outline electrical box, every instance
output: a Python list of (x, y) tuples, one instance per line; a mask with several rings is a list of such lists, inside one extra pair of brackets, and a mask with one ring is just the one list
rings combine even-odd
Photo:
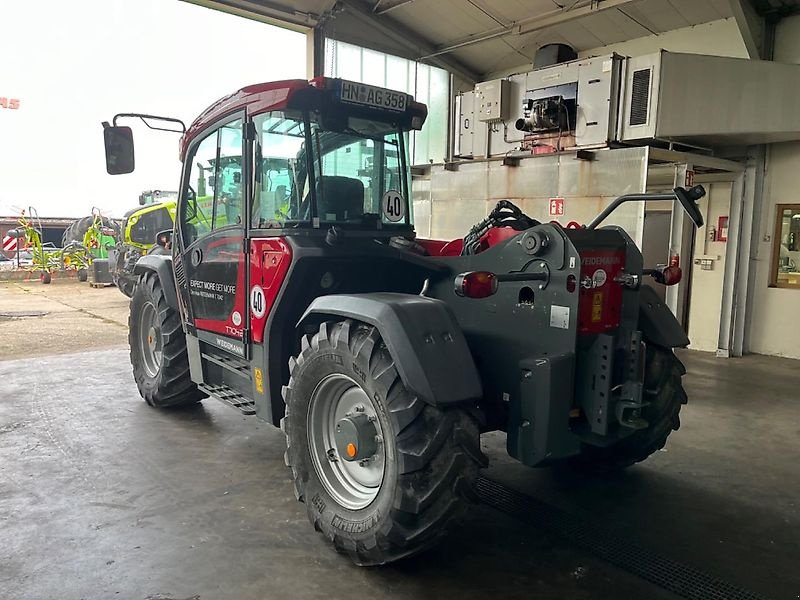
[(498, 79), (485, 82), (477, 83), (474, 89), (477, 108), (477, 120), (484, 122), (489, 122), (505, 120), (508, 118), (509, 108), (509, 81), (506, 79)]
[(463, 93), (456, 97), (456, 111), (457, 117), (456, 130), (457, 134), (455, 139), (454, 156), (458, 158), (472, 158), (485, 155), (488, 131), (486, 123), (478, 121), (475, 114), (476, 93), (473, 91)]

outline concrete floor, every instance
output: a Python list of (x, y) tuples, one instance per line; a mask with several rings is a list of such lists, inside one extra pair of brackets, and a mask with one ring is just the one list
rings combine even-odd
[(130, 302), (116, 287), (94, 288), (73, 278), (58, 278), (48, 285), (41, 284), (38, 279), (27, 281), (0, 281), (0, 360), (7, 359), (77, 352), (84, 349), (98, 349), (127, 343), (127, 322)]
[[(304, 598), (614, 598), (668, 599), (674, 596), (542, 532), (484, 506), (473, 507), (464, 526), (429, 553), (386, 568), (360, 569), (332, 551), (308, 524), (303, 507), (296, 502), (283, 460), (284, 438), (278, 430), (210, 399), (190, 410), (161, 412), (142, 403), (131, 378), (126, 347), (103, 351), (0, 362), (0, 597), (9, 600), (130, 598), (144, 600)], [(755, 356), (727, 361), (687, 351), (689, 404), (685, 409), (682, 429), (672, 437), (666, 451), (612, 479), (578, 478), (557, 470), (529, 470), (506, 457), (502, 435), (483, 436), (492, 464), (486, 475), (584, 519), (599, 522), (643, 546), (771, 598), (800, 598), (800, 443), (800, 405), (797, 401), (800, 378), (797, 362)]]

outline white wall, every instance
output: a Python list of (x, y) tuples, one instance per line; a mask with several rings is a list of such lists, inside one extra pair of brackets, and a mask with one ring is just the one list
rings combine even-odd
[[(755, 247), (755, 284), (752, 311), (745, 348), (752, 352), (800, 359), (800, 319), (796, 318), (800, 308), (800, 290), (768, 287), (776, 212), (775, 204), (800, 202), (800, 141), (773, 145), (768, 149), (763, 197), (761, 203), (760, 228)], [(777, 27), (774, 61), (800, 63), (800, 17), (785, 18)]]
[[(582, 51), (578, 53), (579, 58), (608, 54), (612, 52), (627, 56), (637, 56), (656, 52), (662, 49), (678, 52), (747, 58), (746, 48), (734, 19), (729, 18), (649, 36), (634, 39), (623, 42)], [(487, 80), (531, 70), (531, 63), (526, 63), (517, 67), (496, 72), (486, 76)]]
[(734, 18), (729, 18), (649, 36), (597, 48), (579, 53), (579, 57), (594, 56), (615, 52), (622, 55), (635, 56), (656, 52), (662, 49), (675, 52), (747, 58), (747, 51)]

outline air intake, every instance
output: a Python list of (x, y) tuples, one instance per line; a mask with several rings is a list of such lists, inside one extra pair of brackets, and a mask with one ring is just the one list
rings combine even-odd
[(632, 79), (632, 85), (631, 104), (629, 122), (630, 126), (647, 124), (648, 118), (648, 113), (651, 73), (650, 68), (634, 71)]

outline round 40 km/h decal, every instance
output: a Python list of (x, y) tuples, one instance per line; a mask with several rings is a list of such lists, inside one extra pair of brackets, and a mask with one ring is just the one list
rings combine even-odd
[(264, 317), (266, 312), (266, 301), (264, 291), (258, 284), (252, 287), (250, 294), (250, 305), (251, 311), (254, 317), (259, 319)]
[(382, 215), (387, 221), (395, 223), (403, 220), (405, 216), (405, 202), (401, 193), (396, 190), (389, 190), (384, 193), (382, 200)]

